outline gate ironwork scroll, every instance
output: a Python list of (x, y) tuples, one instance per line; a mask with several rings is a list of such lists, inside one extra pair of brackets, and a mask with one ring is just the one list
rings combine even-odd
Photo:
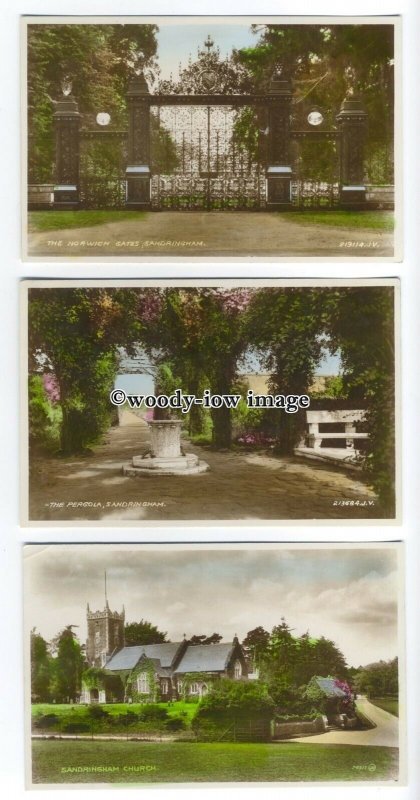
[(266, 191), (264, 167), (236, 142), (235, 134), (236, 108), (222, 106), (165, 106), (152, 109), (156, 129), (171, 140), (174, 148), (172, 170), (167, 173), (154, 170), (152, 156), (151, 202), (152, 208), (165, 209), (193, 209), (214, 210), (257, 209), (264, 208)]

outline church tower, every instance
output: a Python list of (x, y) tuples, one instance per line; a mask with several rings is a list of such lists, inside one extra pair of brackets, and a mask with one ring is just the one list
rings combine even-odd
[(110, 610), (107, 597), (106, 582), (106, 572), (105, 575), (105, 607), (103, 611), (91, 611), (88, 603), (87, 607), (87, 632), (86, 655), (89, 666), (104, 667), (107, 661), (113, 653), (121, 649), (124, 645), (125, 610), (124, 606), (121, 613)]

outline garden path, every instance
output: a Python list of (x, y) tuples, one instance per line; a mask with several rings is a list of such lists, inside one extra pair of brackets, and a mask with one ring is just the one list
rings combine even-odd
[[(101, 521), (108, 525), (121, 521), (225, 520), (256, 521), (261, 520), (371, 518), (377, 517), (379, 513), (373, 492), (359, 480), (338, 470), (315, 464), (300, 462), (293, 458), (277, 458), (265, 451), (214, 451), (209, 448), (195, 447), (186, 439), (184, 445), (186, 452), (194, 452), (209, 464), (210, 470), (203, 474), (187, 476), (148, 476), (133, 478), (122, 475), (122, 465), (130, 462), (133, 456), (144, 453), (148, 448), (148, 428), (145, 422), (131, 414), (131, 419), (125, 415), (124, 424), (109, 429), (102, 443), (85, 456), (58, 457), (34, 455), (32, 459), (30, 498), (30, 520), (46, 520)], [(344, 505), (348, 501), (364, 505)]]
[(28, 236), (28, 256), (51, 256), (67, 258), (74, 256), (100, 257), (109, 256), (139, 257), (156, 256), (233, 257), (238, 256), (283, 257), (389, 257), (393, 257), (393, 233), (377, 230), (358, 228), (332, 227), (321, 224), (299, 224), (293, 220), (293, 214), (283, 216), (273, 212), (174, 212), (167, 211), (160, 213), (147, 213), (136, 219), (131, 219), (109, 222), (96, 226), (44, 232), (31, 232)]

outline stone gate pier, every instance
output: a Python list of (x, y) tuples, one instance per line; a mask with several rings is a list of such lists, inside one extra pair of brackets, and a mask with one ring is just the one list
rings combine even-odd
[(132, 477), (143, 475), (192, 475), (204, 472), (209, 469), (209, 465), (194, 454), (184, 452), (181, 446), (181, 430), (182, 422), (178, 420), (153, 420), (148, 423), (150, 434), (150, 450), (143, 455), (134, 456), (131, 464), (123, 466), (123, 474)]

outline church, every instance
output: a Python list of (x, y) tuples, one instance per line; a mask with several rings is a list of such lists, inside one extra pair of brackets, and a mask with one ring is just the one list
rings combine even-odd
[(131, 646), (125, 646), (124, 630), (125, 626), (125, 609), (120, 612), (111, 610), (106, 598), (104, 611), (92, 611), (87, 605), (87, 632), (86, 655), (88, 667), (82, 677), (81, 703), (144, 702), (169, 701), (191, 697), (198, 699), (206, 694), (215, 681), (224, 678), (243, 681), (248, 679), (248, 670), (245, 654), (236, 636), (232, 642), (212, 644), (190, 644), (184, 636), (183, 641)]

